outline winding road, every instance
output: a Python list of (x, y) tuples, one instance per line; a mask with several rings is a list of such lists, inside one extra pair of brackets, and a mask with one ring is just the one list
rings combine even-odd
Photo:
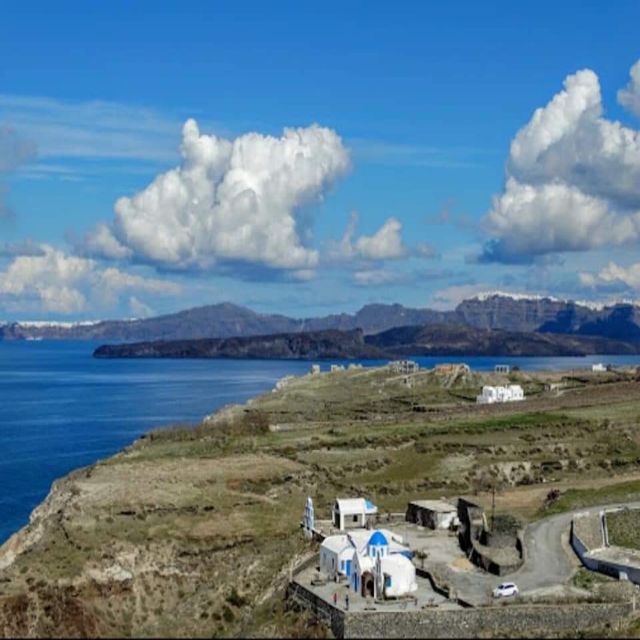
[(548, 517), (530, 524), (526, 527), (524, 535), (525, 553), (525, 561), (522, 567), (515, 572), (506, 576), (494, 576), (478, 570), (473, 572), (451, 571), (448, 576), (450, 583), (457, 591), (459, 597), (473, 604), (487, 603), (491, 598), (491, 592), (501, 582), (512, 581), (517, 584), (522, 595), (552, 588), (564, 588), (580, 563), (569, 545), (570, 524), (575, 514), (587, 511), (598, 511), (623, 506), (631, 508), (640, 508), (640, 502), (591, 506)]

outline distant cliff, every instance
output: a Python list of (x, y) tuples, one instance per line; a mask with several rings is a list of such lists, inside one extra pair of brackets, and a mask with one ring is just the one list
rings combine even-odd
[(100, 358), (199, 358), (330, 359), (392, 358), (405, 355), (528, 356), (580, 356), (592, 354), (634, 354), (640, 352), (640, 346), (598, 337), (514, 332), (474, 328), (463, 325), (443, 325), (411, 326), (391, 329), (374, 335), (365, 336), (361, 330), (342, 331), (332, 330), (233, 338), (143, 342), (100, 346), (93, 354)]
[(501, 293), (479, 295), (462, 302), (452, 311), (408, 308), (398, 304), (369, 304), (353, 314), (345, 313), (301, 319), (275, 314), (260, 314), (247, 308), (228, 303), (204, 306), (173, 314), (138, 320), (111, 320), (83, 323), (33, 323), (17, 322), (0, 324), (0, 340), (41, 339), (94, 340), (121, 342), (226, 338), (238, 336), (258, 336), (330, 330), (350, 331), (360, 328), (366, 336), (397, 327), (459, 324), (478, 329), (489, 329), (524, 333), (565, 334), (602, 337), (621, 342), (640, 342), (640, 307), (622, 303), (606, 307), (536, 296), (517, 296)]
[(422, 327), (405, 327), (392, 329), (373, 336), (366, 336), (366, 342), (396, 356), (408, 355), (525, 356), (580, 356), (596, 354), (640, 354), (640, 344), (634, 344), (593, 336), (559, 335), (531, 332), (519, 332), (490, 329), (479, 329), (459, 324), (429, 325)]
[(326, 331), (290, 333), (261, 336), (189, 340), (144, 342), (102, 346), (95, 350), (94, 357), (111, 358), (232, 358), (263, 359), (326, 359), (377, 358), (386, 356), (385, 352), (373, 345), (366, 344), (361, 330), (344, 331), (328, 330)]

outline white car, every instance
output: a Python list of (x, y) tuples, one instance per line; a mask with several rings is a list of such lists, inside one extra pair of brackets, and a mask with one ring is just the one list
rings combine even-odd
[(515, 596), (519, 594), (519, 590), (516, 584), (512, 582), (506, 582), (497, 586), (493, 591), (493, 597), (497, 598)]

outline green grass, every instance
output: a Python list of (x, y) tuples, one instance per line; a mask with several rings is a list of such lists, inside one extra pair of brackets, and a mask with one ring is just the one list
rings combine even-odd
[(626, 509), (621, 511), (609, 513), (606, 516), (607, 527), (608, 531), (610, 544), (627, 548), (640, 550), (640, 510), (630, 510)]
[(583, 567), (581, 567), (574, 575), (571, 581), (573, 586), (587, 590), (592, 590), (598, 583), (615, 582), (614, 578), (598, 572), (591, 571)]
[(602, 505), (621, 502), (640, 501), (640, 481), (634, 480), (606, 486), (600, 488), (582, 489), (571, 489), (562, 494), (558, 500), (549, 507), (542, 509), (539, 515), (544, 516), (597, 505)]

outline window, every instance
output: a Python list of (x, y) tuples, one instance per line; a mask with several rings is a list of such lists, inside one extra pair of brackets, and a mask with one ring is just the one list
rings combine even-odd
[(358, 515), (353, 515), (353, 522), (358, 522)]
[(387, 587), (391, 587), (391, 582), (392, 584), (391, 577), (392, 576), (385, 575), (384, 586)]

